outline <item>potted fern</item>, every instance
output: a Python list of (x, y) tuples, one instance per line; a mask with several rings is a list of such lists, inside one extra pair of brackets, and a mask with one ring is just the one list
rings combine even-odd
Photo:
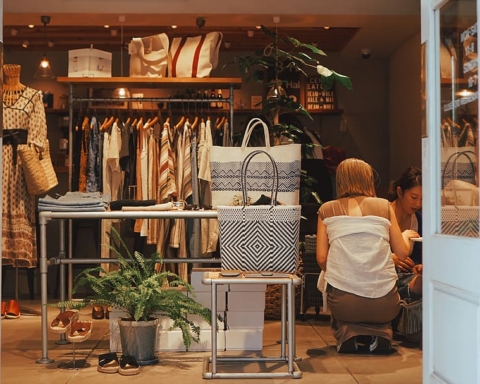
[(173, 324), (169, 330), (176, 328), (181, 329), (184, 345), (188, 351), (193, 341), (198, 343), (200, 336), (200, 328), (187, 315), (198, 315), (211, 325), (211, 310), (194, 300), (193, 287), (187, 282), (174, 273), (162, 270), (158, 272), (158, 265), (162, 264), (163, 260), (160, 254), (155, 251), (149, 259), (139, 252), (130, 252), (126, 244), (118, 232), (112, 226), (110, 236), (112, 243), (109, 247), (118, 257), (119, 269), (107, 272), (101, 267), (89, 268), (84, 270), (77, 276), (72, 293), (76, 292), (78, 288), (89, 284), (94, 293), (80, 301), (65, 301), (54, 304), (55, 307), (79, 309), (89, 305), (104, 305), (123, 310), (126, 315), (119, 319), (120, 333), (123, 354), (134, 356), (140, 365), (154, 364), (159, 361), (155, 356), (155, 345), (157, 322), (158, 316), (165, 316), (171, 319)]

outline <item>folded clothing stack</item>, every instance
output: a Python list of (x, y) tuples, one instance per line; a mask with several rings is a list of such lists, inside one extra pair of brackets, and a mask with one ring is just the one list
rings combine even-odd
[(103, 195), (99, 192), (90, 192), (88, 193), (76, 191), (77, 192), (68, 192), (63, 196), (60, 195), (55, 198), (48, 195), (38, 200), (38, 211), (90, 211), (101, 212), (105, 211), (110, 201), (110, 195)]

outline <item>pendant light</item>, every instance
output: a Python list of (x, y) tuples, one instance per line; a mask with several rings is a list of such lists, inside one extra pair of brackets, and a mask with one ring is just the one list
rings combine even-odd
[[(124, 44), (123, 23), (125, 20), (125, 16), (119, 16), (119, 20), (122, 24), (121, 25), (121, 37), (120, 58), (120, 67), (121, 77), (123, 77), (123, 68)], [(119, 88), (114, 89), (112, 97), (116, 98), (130, 98), (130, 92), (128, 88), (123, 87), (119, 87)]]
[[(51, 68), (49, 61), (46, 56), (45, 51), (39, 66), (34, 76), (37, 79), (55, 79), (55, 76)], [(50, 16), (44, 15), (40, 17), (44, 27), (44, 46), (47, 47), (46, 30), (47, 24), (49, 24), (51, 19)]]

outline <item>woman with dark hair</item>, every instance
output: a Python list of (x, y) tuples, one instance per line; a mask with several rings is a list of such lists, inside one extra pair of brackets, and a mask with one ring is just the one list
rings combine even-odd
[(391, 341), (393, 336), (392, 321), (400, 312), (400, 297), (397, 290), (397, 275), (392, 257), (392, 249), (399, 260), (405, 260), (411, 252), (410, 238), (419, 236), (417, 232), (400, 230), (394, 210), (388, 200), (376, 197), (374, 182), (374, 172), (371, 166), (362, 160), (350, 158), (340, 162), (336, 172), (336, 187), (337, 199), (323, 204), (318, 213), (316, 259), (322, 270), (326, 284), (327, 302), (332, 314), (332, 330), (337, 342), (337, 351), (341, 353), (351, 353), (358, 350), (358, 342), (362, 341), (371, 353), (388, 353), (391, 349)]
[[(388, 194), (388, 198), (395, 212), (396, 218), (401, 231), (412, 230), (422, 234), (422, 216), (420, 212), (422, 204), (422, 180), (421, 169), (414, 167), (408, 167), (399, 178), (392, 183)], [(415, 242), (410, 255), (404, 260), (399, 259), (394, 252), (392, 256), (398, 275), (398, 280), (397, 284), (399, 293), (403, 300), (415, 301), (420, 299), (422, 295), (422, 246), (421, 242)]]

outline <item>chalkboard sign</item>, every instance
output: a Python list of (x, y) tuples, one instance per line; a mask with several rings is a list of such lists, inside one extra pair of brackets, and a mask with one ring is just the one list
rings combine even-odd
[(321, 76), (310, 76), (306, 79), (305, 86), (305, 108), (312, 111), (319, 110), (332, 110), (336, 109), (335, 98), (334, 90), (323, 90), (321, 82)]

